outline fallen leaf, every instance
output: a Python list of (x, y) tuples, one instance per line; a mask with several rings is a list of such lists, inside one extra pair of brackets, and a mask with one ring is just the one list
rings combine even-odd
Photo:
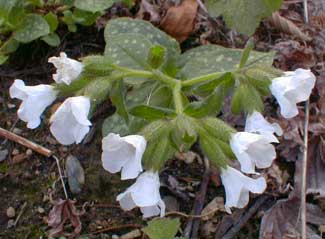
[[(52, 228), (49, 232), (49, 237), (53, 237), (61, 235), (66, 236), (70, 238), (72, 238), (80, 234), (82, 227), (81, 221), (80, 220), (80, 216), (85, 212), (78, 212), (75, 206), (76, 201), (69, 200), (65, 200), (59, 199), (58, 201), (54, 202), (54, 205), (49, 214), (48, 219), (48, 225)], [(69, 223), (70, 222), (71, 223), (74, 229), (72, 233), (68, 233), (64, 232), (64, 225)]]
[[(210, 215), (202, 217), (202, 220), (206, 221), (207, 220), (211, 219), (217, 212), (218, 211), (225, 211), (224, 204), (224, 198), (222, 197), (216, 197), (211, 201), (210, 201), (202, 211), (201, 214), (204, 215), (209, 214)], [(215, 213), (211, 213), (213, 210)]]
[[(280, 238), (295, 239), (300, 239), (300, 231), (301, 225), (299, 219), (299, 215), (300, 201), (297, 197), (293, 197), (289, 199), (280, 200), (270, 209), (265, 213), (262, 219), (259, 238), (262, 239), (276, 239)], [(318, 206), (308, 203), (306, 213), (307, 211), (307, 222), (311, 224), (318, 225), (325, 224), (325, 214)], [(307, 227), (307, 237), (309, 238), (318, 239), (316, 238), (322, 239), (309, 227)]]
[(181, 42), (187, 39), (189, 35), (193, 30), (198, 7), (198, 4), (196, 0), (183, 0), (181, 4), (177, 6), (173, 6), (168, 9), (166, 14), (162, 20), (160, 24), (161, 28), (163, 28), (165, 32), (172, 36), (180, 42)]

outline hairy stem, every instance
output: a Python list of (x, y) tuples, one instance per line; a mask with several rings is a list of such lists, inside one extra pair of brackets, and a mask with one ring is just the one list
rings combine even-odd
[(226, 73), (222, 72), (216, 72), (214, 73), (213, 73), (197, 77), (184, 81), (182, 81), (182, 85), (183, 87), (187, 86), (191, 86), (202, 82), (215, 79), (223, 75), (224, 74)]
[(181, 81), (177, 81), (177, 82), (173, 88), (173, 97), (174, 101), (175, 109), (178, 114), (181, 114), (183, 111), (183, 105), (181, 92), (181, 88), (182, 86)]

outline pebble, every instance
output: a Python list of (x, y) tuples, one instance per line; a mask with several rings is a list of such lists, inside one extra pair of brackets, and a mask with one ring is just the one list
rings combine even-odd
[(0, 150), (0, 162), (5, 160), (7, 157), (9, 153), (10, 152), (6, 149), (2, 150)]
[(9, 207), (6, 212), (7, 217), (10, 218), (14, 218), (15, 216), (15, 209), (13, 207)]
[(38, 207), (37, 209), (38, 213), (43, 214), (45, 211), (45, 209), (41, 207)]
[(12, 219), (11, 219), (8, 221), (7, 228), (10, 228), (14, 226), (15, 225), (15, 221)]
[(119, 236), (117, 235), (112, 235), (112, 239), (119, 239)]
[(8, 103), (7, 106), (9, 109), (15, 108), (17, 106), (14, 104)]
[(12, 155), (18, 155), (19, 153), (19, 151), (16, 147), (14, 150), (13, 148)]
[(31, 149), (27, 149), (26, 152), (26, 154), (29, 158), (33, 153), (33, 151)]

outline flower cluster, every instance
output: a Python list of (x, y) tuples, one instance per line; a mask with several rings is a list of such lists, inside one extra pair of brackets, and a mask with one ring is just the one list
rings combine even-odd
[[(226, 198), (225, 209), (231, 213), (231, 207), (241, 208), (247, 205), (249, 198), (249, 192), (256, 193), (263, 193), (266, 188), (266, 181), (263, 176), (252, 177), (259, 174), (255, 170), (270, 167), (276, 156), (274, 144), (279, 142), (275, 134), (281, 137), (282, 131), (279, 125), (275, 123), (271, 124), (264, 118), (260, 112), (255, 111), (247, 116), (244, 132), (232, 133), (229, 142), (230, 148), (240, 164), (240, 170), (227, 166), (221, 169), (220, 175), (225, 188)], [(165, 205), (160, 195), (160, 184), (158, 171), (148, 168), (144, 171), (142, 164), (142, 158), (146, 150), (147, 144), (146, 138), (141, 135), (128, 135), (122, 137), (118, 134), (110, 133), (102, 139), (102, 164), (104, 169), (111, 173), (121, 172), (121, 180), (136, 179), (135, 183), (124, 192), (117, 196), (117, 200), (125, 211), (139, 206), (144, 218), (158, 215), (165, 216)], [(89, 131), (91, 124), (88, 118), (91, 106), (90, 97), (78, 95), (66, 99), (56, 110), (50, 119), (50, 131), (59, 143), (66, 145), (80, 143)], [(270, 89), (280, 106), (282, 115), (287, 119), (298, 115), (297, 103), (307, 100), (315, 83), (315, 76), (308, 70), (298, 69), (293, 72), (287, 72), (281, 77), (273, 79)], [(22, 80), (16, 79), (10, 89), (10, 97), (22, 100), (18, 113), (19, 118), (27, 123), (27, 128), (34, 129), (40, 125), (41, 117), (45, 109), (55, 101), (59, 93), (55, 87), (51, 85), (26, 86)], [(50, 57), (49, 62), (54, 64), (57, 70), (52, 79), (58, 84), (70, 85), (84, 71), (84, 66), (81, 62), (68, 58), (65, 53), (61, 53), (59, 57)]]
[[(90, 108), (90, 99), (84, 96), (69, 97), (60, 105), (54, 114), (50, 117), (50, 131), (60, 144), (69, 145), (75, 143), (80, 143), (89, 130), (91, 123), (88, 119), (88, 116)], [(58, 93), (52, 85), (25, 86), (25, 84), (22, 80), (16, 79), (10, 88), (10, 97), (22, 100), (22, 103), (19, 108), (18, 113), (19, 118), (27, 123), (27, 127), (31, 129), (37, 128), (40, 124), (40, 118), (45, 109), (54, 102), (57, 97)], [(75, 60), (68, 58), (65, 53), (61, 53), (59, 57), (53, 57), (49, 58), (49, 62), (54, 64), (57, 69), (56, 74), (53, 74), (53, 78), (56, 83), (69, 84), (78, 78), (83, 68), (83, 64)]]

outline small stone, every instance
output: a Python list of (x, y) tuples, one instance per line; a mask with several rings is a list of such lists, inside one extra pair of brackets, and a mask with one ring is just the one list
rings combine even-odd
[(7, 227), (8, 228), (14, 227), (15, 223), (16, 222), (12, 219), (11, 218), (8, 222)]
[(14, 104), (8, 103), (7, 106), (9, 109), (12, 109), (16, 107), (16, 105)]
[(119, 236), (117, 235), (112, 235), (112, 239), (119, 239)]
[(26, 152), (26, 154), (29, 158), (33, 153), (33, 151), (31, 149), (27, 149)]
[(37, 210), (38, 213), (43, 214), (45, 211), (45, 209), (41, 207), (38, 207)]
[(23, 130), (19, 128), (17, 128), (15, 127), (12, 132), (18, 135), (22, 134)]
[(9, 153), (10, 152), (6, 149), (2, 150), (0, 150), (0, 162), (5, 160), (7, 157)]
[(14, 218), (15, 216), (15, 209), (13, 207), (9, 207), (6, 212), (7, 217), (10, 218)]
[(13, 148), (12, 155), (18, 155), (19, 153), (19, 151), (16, 147), (14, 150)]

